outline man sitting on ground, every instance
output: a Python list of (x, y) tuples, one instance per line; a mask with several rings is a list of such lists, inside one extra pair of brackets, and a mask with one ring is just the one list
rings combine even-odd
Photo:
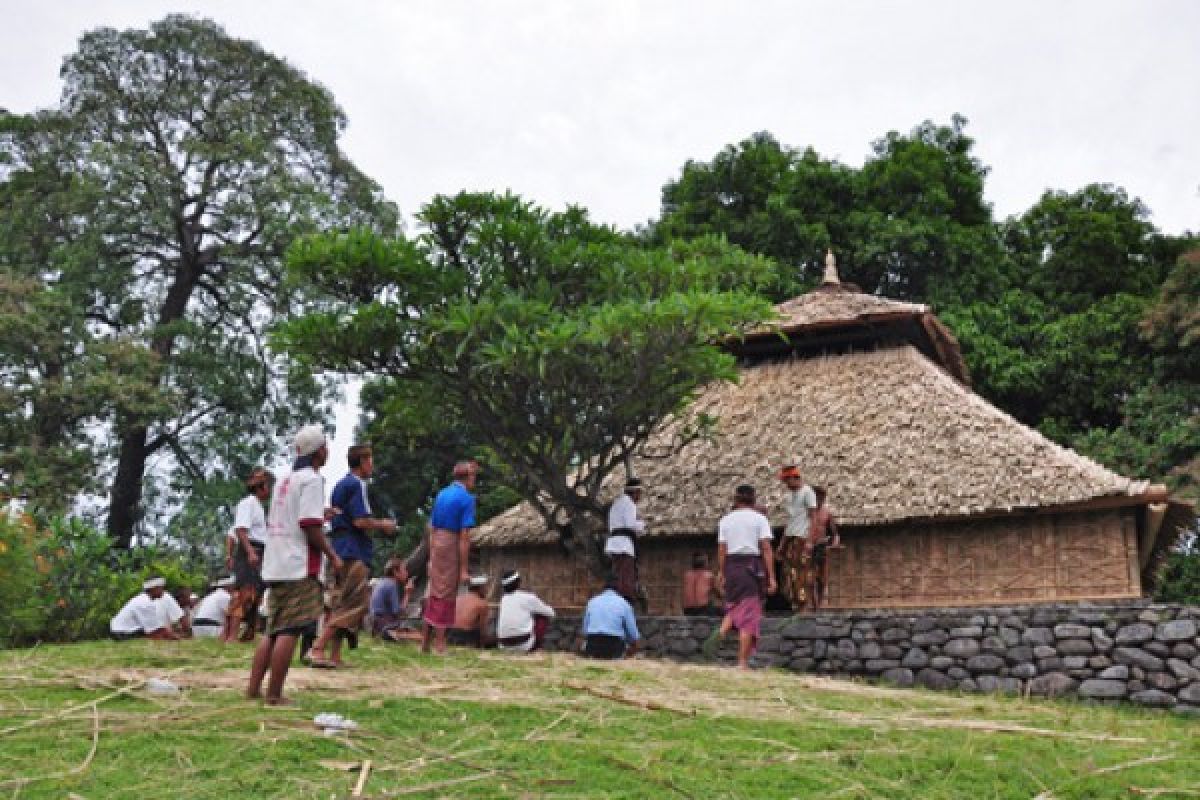
[(159, 576), (145, 581), (143, 585), (143, 591), (128, 601), (110, 622), (110, 632), (113, 638), (119, 640), (142, 637), (158, 640), (175, 640), (181, 638), (172, 631), (169, 624), (164, 624), (163, 617), (155, 601), (164, 596), (166, 581)]
[(606, 577), (602, 592), (588, 601), (583, 618), (582, 628), (584, 639), (583, 654), (591, 658), (602, 659), (618, 659), (635, 653), (640, 639), (632, 606), (617, 590), (619, 581), (616, 575), (611, 574)]
[(236, 581), (234, 577), (226, 577), (217, 581), (214, 586), (214, 590), (201, 599), (195, 609), (195, 617), (192, 623), (193, 635), (197, 638), (220, 638), (225, 625), (225, 621), (231, 604), (232, 596), (229, 590), (233, 587)]
[(488, 630), (490, 618), (490, 609), (486, 599), (488, 578), (486, 575), (475, 575), (468, 580), (468, 591), (457, 599), (455, 609), (455, 625), (447, 631), (447, 642), (452, 645), (480, 648), (485, 647), (492, 643), (492, 638)]
[(501, 601), (497, 626), (497, 638), (499, 649), (503, 650), (528, 653), (541, 647), (549, 621), (555, 617), (554, 610), (531, 592), (522, 590), (520, 573), (510, 569), (501, 579), (504, 595)]

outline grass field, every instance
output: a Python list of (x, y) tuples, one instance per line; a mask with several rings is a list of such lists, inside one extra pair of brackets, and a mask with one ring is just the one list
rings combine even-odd
[[(362, 797), (586, 797), (1057, 798), (1200, 797), (1200, 720), (1156, 712), (1014, 698), (895, 690), (771, 671), (749, 673), (644, 660), (602, 665), (563, 655), (514, 657), (459, 651), (444, 659), (418, 656), (410, 647), (369, 644), (351, 653), (355, 667), (337, 672), (294, 668), (288, 686), (298, 706), (275, 711), (241, 699), (250, 654), (247, 648), (197, 641), (174, 643), (91, 643), (0, 652), (0, 798), (341, 798), (351, 796), (369, 759)], [(339, 712), (360, 725), (348, 735), (326, 736), (312, 724), (317, 712)], [(177, 696), (152, 695), (140, 686), (149, 677), (165, 677), (183, 688)]]

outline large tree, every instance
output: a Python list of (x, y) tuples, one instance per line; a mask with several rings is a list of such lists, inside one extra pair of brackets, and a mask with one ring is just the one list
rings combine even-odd
[[(602, 519), (601, 484), (643, 444), (654, 427), (673, 414), (686, 415), (687, 401), (707, 382), (735, 377), (734, 360), (714, 345), (717, 339), (764, 319), (771, 310), (752, 292), (771, 272), (771, 265), (713, 238), (662, 248), (645, 248), (610, 229), (591, 224), (580, 208), (552, 214), (510, 195), (466, 194), (435, 199), (418, 215), (424, 230), (414, 238), (388, 239), (363, 231), (306, 238), (292, 249), (288, 260), (298, 279), (320, 291), (308, 316), (283, 327), (280, 344), (326, 368), (387, 376), (388, 408), (402, 427), (435, 432), (448, 422), (457, 426), (465, 442), (484, 446), (509, 470), (514, 486), (570, 544), (589, 544)], [(576, 550), (594, 565), (591, 546)]]
[(154, 402), (116, 405), (104, 419), (115, 452), (107, 524), (116, 545), (126, 545), (145, 514), (141, 503), (149, 460), (187, 482), (208, 480), (223, 469), (258, 462), (293, 418), (320, 413), (323, 387), (265, 347), (265, 327), (289, 312), (294, 298), (280, 290), (284, 250), (297, 234), (358, 224), (393, 231), (396, 213), (340, 150), (337, 141), (346, 119), (328, 91), (253, 42), (232, 38), (213, 22), (172, 15), (144, 30), (99, 29), (85, 35), (63, 66), (64, 91), (58, 110), (0, 120), (1, 178), (38, 226), (4, 226), (11, 235), (0, 241), (4, 267), (65, 297), (80, 353), (99, 342), (133, 350), (141, 379), (154, 388)]

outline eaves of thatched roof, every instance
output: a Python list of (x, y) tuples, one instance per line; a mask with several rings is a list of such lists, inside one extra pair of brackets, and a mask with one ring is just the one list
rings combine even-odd
[[(728, 510), (733, 487), (742, 483), (754, 484), (774, 526), (785, 524), (784, 489), (775, 476), (782, 463), (798, 462), (807, 481), (828, 488), (831, 507), (843, 525), (874, 526), (914, 520), (936, 520), (1069, 508), (1100, 501), (1123, 506), (1145, 502), (1150, 484), (1122, 477), (1091, 460), (1058, 445), (988, 403), (912, 345), (905, 344), (868, 351), (764, 362), (742, 369), (740, 382), (710, 386), (692, 408), (719, 418), (715, 438), (694, 441), (669, 456), (677, 431), (670, 423), (657, 432), (633, 467), (646, 486), (640, 509), (651, 537), (672, 537), (713, 533), (719, 517)], [(524, 503), (490, 520), (476, 531), (477, 545), (500, 546), (554, 542), (556, 538), (532, 508)], [(612, 475), (606, 489), (608, 500), (615, 496), (625, 475)]]

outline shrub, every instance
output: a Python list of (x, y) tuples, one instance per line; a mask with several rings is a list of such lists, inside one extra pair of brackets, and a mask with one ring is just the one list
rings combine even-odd
[(26, 518), (10, 518), (5, 514), (0, 513), (0, 595), (0, 646), (9, 646), (31, 639), (44, 626), (45, 610), (43, 605), (30, 601), (36, 597), (43, 580), (38, 571), (39, 564), (35, 550), (36, 532), (32, 522)]

